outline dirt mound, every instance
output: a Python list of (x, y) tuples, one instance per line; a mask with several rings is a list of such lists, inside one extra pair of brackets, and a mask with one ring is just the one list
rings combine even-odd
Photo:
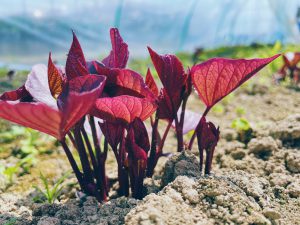
[[(269, 183), (266, 179), (257, 177), (241, 171), (226, 174), (222, 176), (215, 176), (196, 178), (192, 178), (184, 176), (179, 176), (171, 183), (165, 187), (162, 191), (157, 194), (150, 194), (136, 207), (132, 209), (126, 217), (126, 224), (171, 224), (235, 224), (296, 224), (300, 222), (300, 217), (296, 210), (300, 202), (285, 195), (285, 198), (279, 197), (274, 194), (274, 189), (271, 188)], [(284, 200), (289, 209), (286, 209), (280, 204)]]

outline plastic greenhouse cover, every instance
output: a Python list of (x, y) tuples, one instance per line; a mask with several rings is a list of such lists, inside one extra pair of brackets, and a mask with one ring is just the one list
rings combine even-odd
[(174, 52), (182, 50), (192, 50), (198, 47), (210, 48), (218, 46), (244, 44), (250, 44), (255, 42), (264, 43), (273, 43), (277, 40), (284, 42), (297, 42), (299, 34), (296, 15), (300, 4), (300, 0), (209, 0), (112, 0), (108, 1), (91, 0), (87, 1), (83, 0), (46, 0), (42, 1), (28, 0), (2, 0), (0, 11), (0, 63), (34, 63), (41, 59), (47, 60), (46, 54), (50, 49), (57, 60), (64, 60), (71, 38), (70, 28), (75, 30), (83, 46), (84, 52), (91, 57), (107, 54), (105, 50), (109, 49), (109, 37), (108, 33), (109, 27), (115, 26), (119, 28), (124, 38), (129, 44), (131, 55), (142, 56), (147, 54), (146, 45), (150, 45), (162, 52)]

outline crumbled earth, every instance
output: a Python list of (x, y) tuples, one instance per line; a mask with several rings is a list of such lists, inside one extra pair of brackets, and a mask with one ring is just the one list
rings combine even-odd
[(123, 197), (116, 199), (104, 204), (99, 204), (95, 198), (91, 197), (86, 197), (86, 199), (82, 200), (71, 199), (63, 204), (33, 204), (29, 206), (21, 206), (20, 198), (11, 195), (7, 196), (2, 196), (10, 203), (3, 207), (3, 198), (0, 199), (1, 208), (0, 209), (0, 224), (16, 219), (15, 225), (82, 225), (90, 224), (101, 225), (118, 225), (124, 224), (124, 218), (131, 208), (137, 206), (138, 200)]

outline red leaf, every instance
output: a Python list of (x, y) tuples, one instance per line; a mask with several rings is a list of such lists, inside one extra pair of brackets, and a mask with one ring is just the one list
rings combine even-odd
[(112, 49), (108, 57), (107, 57), (102, 61), (104, 65), (110, 68), (125, 68), (128, 60), (129, 55), (128, 46), (123, 40), (119, 33), (118, 29), (116, 28), (111, 28), (110, 31), (110, 35), (111, 39)]
[[(101, 94), (105, 81), (105, 76), (95, 76), (91, 75), (91, 76), (78, 77), (70, 81), (59, 97), (60, 105), (59, 109), (40, 102), (39, 103), (33, 102), (28, 103), (7, 101), (0, 101), (0, 117), (9, 121), (17, 123), (21, 125), (35, 129), (53, 136), (60, 140), (62, 140), (71, 127), (83, 117), (90, 109), (93, 105), (95, 101)], [(77, 83), (82, 84), (82, 88), (78, 89)]]
[(159, 93), (158, 88), (153, 77), (149, 68), (148, 68), (146, 76), (145, 84), (146, 82), (146, 84), (150, 89), (154, 95), (154, 96), (158, 96)]
[(89, 112), (91, 108), (94, 104), (97, 98), (101, 95), (103, 88), (105, 84), (105, 77), (96, 75), (90, 75), (88, 76), (78, 77), (70, 81), (67, 86), (59, 97), (58, 99), (59, 103), (59, 107), (62, 112), (63, 117), (62, 120), (62, 129), (63, 135), (77, 122), (85, 115)]
[(130, 123), (137, 117), (143, 120), (147, 119), (155, 111), (157, 107), (155, 103), (146, 98), (139, 98), (131, 96), (126, 95), (122, 95), (122, 96), (102, 98), (97, 99), (95, 105), (94, 109), (92, 110), (92, 114), (100, 118), (109, 122), (116, 123), (122, 122), (128, 124), (126, 123)]
[(146, 97), (152, 99), (156, 98), (155, 97), (151, 91), (145, 83), (142, 76), (136, 72), (132, 70), (128, 69), (113, 69), (101, 68), (101, 69), (98, 67), (101, 71), (98, 70), (98, 73), (106, 76), (107, 80), (104, 92), (113, 97), (121, 95), (129, 95), (142, 98), (142, 97)]
[(51, 53), (49, 54), (48, 67), (48, 82), (51, 93), (53, 97), (57, 97), (62, 91), (63, 85), (63, 76), (62, 71), (58, 69), (52, 61), (51, 57)]
[(136, 144), (140, 147), (146, 152), (148, 152), (150, 148), (150, 144), (147, 130), (142, 120), (138, 118), (136, 118), (130, 125), (129, 130), (133, 130), (134, 134), (134, 139)]
[(159, 112), (158, 110), (158, 115), (159, 119), (167, 119), (171, 121), (173, 121), (177, 112), (179, 109), (181, 102), (181, 97), (179, 96), (172, 98), (171, 99), (164, 88), (162, 88), (160, 94), (158, 104)]
[(99, 125), (103, 134), (113, 150), (117, 150), (116, 149), (118, 145), (121, 141), (123, 137), (124, 133), (125, 130), (123, 126), (119, 124), (117, 124), (106, 122), (100, 123), (99, 121)]
[[(133, 171), (136, 173), (136, 177), (139, 173), (139, 170), (144, 170), (146, 167), (147, 157), (147, 153), (145, 149), (144, 149), (136, 142), (135, 137), (135, 133), (133, 129), (130, 129), (128, 132), (126, 139), (126, 148), (128, 152), (128, 156), (129, 158), (130, 164), (139, 164), (139, 160), (141, 164), (135, 166), (139, 167), (135, 170)], [(132, 165), (131, 165), (129, 166), (134, 166)]]
[(0, 96), (0, 100), (7, 101), (14, 101), (19, 100), (23, 101), (21, 100), (28, 97), (31, 97), (28, 91), (26, 90), (25, 85), (22, 85), (21, 87), (16, 90), (10, 91), (4, 93)]
[(196, 131), (197, 132), (197, 136), (200, 149), (207, 149), (205, 150), (213, 149), (215, 148), (218, 142), (220, 133), (219, 128), (216, 128), (214, 124), (211, 122), (206, 122), (206, 121), (205, 117), (202, 117), (200, 123), (200, 125)]
[(149, 47), (148, 48), (149, 52), (153, 63), (155, 67), (159, 77), (170, 98), (174, 99), (174, 95), (177, 99), (179, 95), (180, 96), (183, 87), (185, 83), (186, 77), (182, 63), (179, 60), (175, 55), (160, 55), (155, 52)]
[(23, 126), (29, 127), (40, 131), (60, 139), (61, 137), (60, 133), (61, 113), (57, 110), (42, 103), (26, 103), (20, 102), (0, 101), (0, 117)]
[(73, 33), (73, 41), (70, 49), (68, 55), (66, 63), (66, 76), (68, 80), (70, 80), (79, 76), (87, 75), (88, 73), (87, 67), (83, 52), (81, 48), (80, 44), (74, 32)]
[(201, 100), (205, 103), (207, 107), (211, 107), (246, 81), (254, 75), (265, 66), (269, 63), (275, 59), (280, 55), (276, 55), (270, 58), (245, 60), (246, 59), (231, 59), (217, 58), (211, 59), (203, 63), (194, 66), (191, 71), (192, 79), (193, 84), (196, 89)]

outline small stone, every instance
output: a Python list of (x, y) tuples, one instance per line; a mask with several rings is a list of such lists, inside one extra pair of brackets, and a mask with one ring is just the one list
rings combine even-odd
[(238, 149), (232, 152), (231, 153), (230, 155), (236, 160), (240, 160), (244, 158), (246, 156), (246, 152), (245, 149)]
[(265, 159), (269, 158), (272, 154), (272, 153), (278, 149), (277, 143), (276, 142), (272, 137), (268, 136), (268, 137), (255, 138), (251, 140), (248, 144), (249, 153), (252, 153), (259, 158)]
[(190, 203), (195, 204), (199, 202), (199, 196), (198, 192), (194, 189), (184, 189), (182, 192), (183, 195)]
[(267, 208), (263, 210), (263, 214), (268, 218), (273, 220), (280, 219), (281, 217), (281, 216), (278, 212), (273, 209), (269, 208)]
[(287, 187), (287, 191), (290, 196), (296, 198), (300, 197), (300, 181), (296, 182), (294, 182), (288, 185)]
[(289, 152), (286, 157), (286, 165), (288, 170), (294, 173), (300, 173), (300, 156), (299, 158), (300, 154), (297, 152)]
[(195, 177), (200, 176), (199, 165), (199, 164), (198, 160), (194, 154), (189, 151), (182, 151), (184, 152), (174, 154), (166, 163), (163, 171), (163, 175), (161, 181), (161, 183), (162, 187), (167, 186), (166, 185), (175, 180), (176, 177), (181, 176)]
[(61, 223), (59, 219), (54, 217), (51, 217), (46, 216), (42, 217), (38, 222), (37, 225), (60, 225)]

